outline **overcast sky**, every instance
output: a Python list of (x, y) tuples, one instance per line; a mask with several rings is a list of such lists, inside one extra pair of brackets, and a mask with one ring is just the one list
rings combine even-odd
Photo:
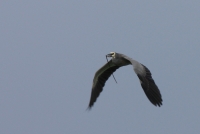
[[(48, 0), (40, 0), (36, 1), (22, 0), (17, 1), (11, 0), (2, 0), (0, 6), (0, 134), (134, 134), (199, 134), (200, 130), (200, 73), (199, 69), (200, 63), (200, 2), (196, 0), (187, 1), (185, 0), (168, 1), (112, 0), (62, 0), (58, 1)], [(103, 91), (91, 111), (86, 110), (89, 102), (93, 78), (96, 71), (106, 63), (105, 55), (112, 51), (122, 53), (140, 62), (149, 68), (155, 81), (161, 92), (163, 100), (163, 107), (156, 107), (149, 102), (142, 89), (139, 81), (131, 65), (118, 69), (114, 74), (118, 82), (117, 85), (112, 77), (107, 81)]]

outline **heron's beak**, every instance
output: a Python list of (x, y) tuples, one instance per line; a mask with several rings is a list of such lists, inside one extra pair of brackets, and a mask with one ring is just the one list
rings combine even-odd
[(106, 57), (112, 57), (112, 54), (107, 54)]

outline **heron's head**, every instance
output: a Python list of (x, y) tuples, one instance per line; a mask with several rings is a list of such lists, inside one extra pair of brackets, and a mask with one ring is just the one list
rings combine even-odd
[(108, 57), (113, 57), (114, 58), (116, 53), (114, 52), (110, 52), (110, 54), (105, 55)]

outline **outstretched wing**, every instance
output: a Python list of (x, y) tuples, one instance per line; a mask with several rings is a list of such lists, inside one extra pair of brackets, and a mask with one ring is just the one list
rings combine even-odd
[(159, 108), (162, 104), (162, 97), (160, 92), (152, 77), (150, 70), (145, 66), (142, 64), (132, 59), (127, 56), (123, 55), (123, 57), (131, 62), (134, 68), (134, 70), (140, 80), (141, 85), (147, 97), (150, 101), (150, 102), (156, 106), (159, 106)]
[(112, 60), (111, 60), (107, 63), (96, 72), (94, 77), (93, 82), (92, 88), (90, 101), (89, 104), (88, 109), (92, 109), (91, 108), (96, 101), (98, 97), (102, 91), (105, 84), (105, 83), (109, 77), (110, 77), (112, 73), (116, 71), (120, 66), (117, 66), (112, 63)]
[(159, 106), (159, 108), (162, 104), (162, 97), (158, 88), (153, 79), (151, 75), (151, 73), (147, 67), (143, 65), (142, 65), (144, 68), (146, 74), (145, 75), (145, 76), (138, 74), (137, 75), (139, 78), (141, 82), (141, 85), (146, 95), (153, 105), (154, 104), (155, 106)]

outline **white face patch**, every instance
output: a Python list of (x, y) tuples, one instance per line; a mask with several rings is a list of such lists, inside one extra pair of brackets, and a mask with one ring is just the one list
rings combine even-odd
[(115, 58), (115, 52), (109, 52), (111, 53), (113, 58)]

